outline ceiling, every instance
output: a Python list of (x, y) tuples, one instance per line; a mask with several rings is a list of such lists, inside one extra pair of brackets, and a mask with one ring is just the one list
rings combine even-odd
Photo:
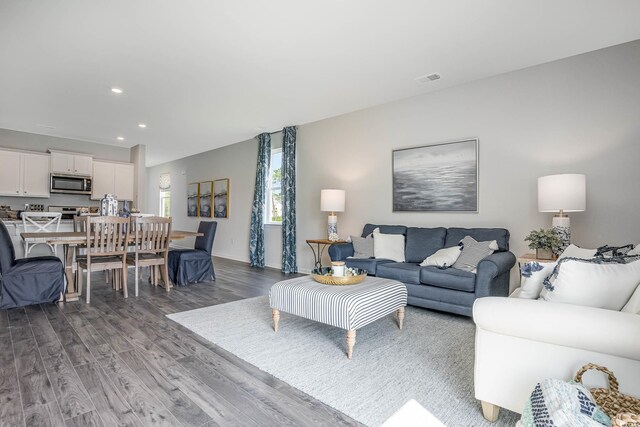
[[(112, 0), (108, 1), (64, 0), (55, 1), (1, 0), (0, 5), (0, 128), (123, 146), (146, 144), (148, 166), (249, 139), (264, 130), (271, 131), (293, 124), (298, 125), (633, 40), (640, 39), (640, 3), (636, 0), (549, 0), (527, 1), (499, 0), (268, 0)], [(439, 72), (441, 80), (419, 84), (414, 78)], [(109, 90), (115, 85), (125, 91), (118, 96)], [(136, 125), (141, 122), (148, 124), (145, 130)]]

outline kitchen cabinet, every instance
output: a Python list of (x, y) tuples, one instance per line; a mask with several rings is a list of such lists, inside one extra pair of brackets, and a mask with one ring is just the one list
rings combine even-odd
[(92, 176), (92, 166), (93, 160), (91, 156), (70, 153), (51, 151), (51, 169), (52, 173), (57, 173), (69, 175), (73, 175)]
[(0, 195), (8, 196), (27, 197), (49, 197), (49, 156), (45, 154), (28, 153), (24, 152), (0, 150), (0, 164), (2, 164), (2, 168), (0, 168)]
[(112, 194), (120, 201), (132, 201), (134, 190), (134, 164), (116, 163), (93, 161), (93, 168), (92, 191), (92, 199), (97, 200), (103, 198), (105, 194)]

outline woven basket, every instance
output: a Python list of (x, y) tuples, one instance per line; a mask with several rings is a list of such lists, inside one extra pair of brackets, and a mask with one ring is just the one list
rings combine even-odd
[[(637, 414), (640, 414), (640, 400), (631, 396), (620, 393), (618, 389), (619, 385), (615, 376), (608, 368), (594, 364), (587, 364), (578, 371), (575, 377), (575, 381), (581, 383), (583, 374), (588, 370), (595, 369), (608, 375), (609, 388), (594, 388), (590, 390), (596, 402), (602, 409), (608, 415), (614, 420), (618, 414), (627, 413), (627, 419), (634, 417), (638, 420), (640, 419)], [(620, 421), (626, 424), (618, 424), (622, 426), (634, 427), (630, 424), (626, 421)]]
[(359, 274), (351, 276), (337, 276), (325, 275), (331, 269), (324, 268), (320, 270), (316, 269), (312, 271), (312, 276), (314, 280), (322, 284), (338, 286), (352, 285), (360, 283), (367, 277), (367, 270), (358, 269), (355, 271)]
[(640, 415), (638, 415), (627, 413), (619, 413), (616, 417), (611, 419), (612, 423), (612, 427), (640, 427)]

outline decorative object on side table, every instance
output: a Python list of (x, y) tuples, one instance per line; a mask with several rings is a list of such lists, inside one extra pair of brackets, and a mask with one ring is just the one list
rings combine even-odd
[(557, 254), (561, 252), (562, 241), (555, 230), (556, 229), (542, 229), (538, 230), (532, 230), (524, 240), (529, 242), (528, 248), (536, 250), (536, 259), (549, 260), (554, 259), (554, 254)]
[(328, 217), (328, 239), (332, 241), (338, 241), (337, 218), (336, 212), (345, 212), (345, 190), (333, 189), (323, 189), (321, 192), (321, 211), (331, 213)]
[(557, 175), (551, 175), (538, 178), (538, 210), (541, 212), (557, 212), (553, 218), (552, 225), (556, 231), (561, 240), (561, 244), (557, 253), (561, 252), (571, 243), (570, 220), (566, 212), (580, 212), (585, 211), (586, 205), (586, 177), (582, 174), (559, 174)]
[(405, 149), (394, 150), (392, 159), (393, 181), (393, 211), (455, 211), (478, 212), (478, 139), (468, 139), (459, 141)]

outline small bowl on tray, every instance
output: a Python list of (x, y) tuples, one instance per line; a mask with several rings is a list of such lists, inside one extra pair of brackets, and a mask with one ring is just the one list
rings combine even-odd
[(367, 277), (367, 270), (356, 268), (347, 269), (346, 275), (342, 276), (333, 276), (333, 271), (331, 267), (325, 267), (318, 269), (314, 269), (312, 272), (312, 276), (314, 280), (322, 284), (338, 286), (351, 285), (360, 283)]

